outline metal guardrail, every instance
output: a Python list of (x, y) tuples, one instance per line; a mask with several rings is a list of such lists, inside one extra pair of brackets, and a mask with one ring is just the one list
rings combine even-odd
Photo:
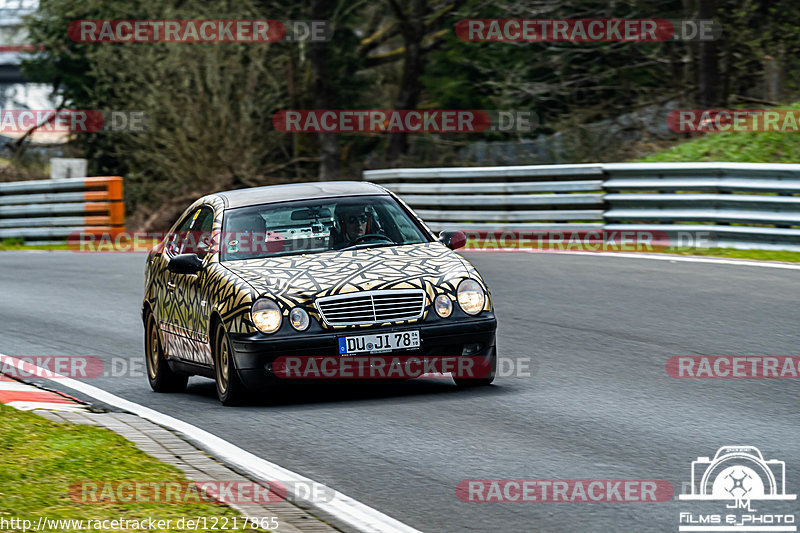
[(613, 164), (377, 170), (364, 172), (364, 180), (377, 182), (396, 193), (414, 208), (433, 230), (460, 229), (467, 231), (503, 231), (626, 230), (655, 231), (671, 236), (687, 232), (711, 232), (708, 241), (724, 247), (800, 250), (800, 165), (777, 164), (705, 163), (617, 163)]
[(22, 239), (29, 243), (65, 241), (67, 237), (78, 232), (99, 234), (124, 231), (123, 181), (121, 177), (91, 177), (86, 178), (0, 183), (0, 239), (15, 238)]
[(607, 208), (604, 216), (607, 230), (628, 229), (665, 232), (671, 236), (680, 231), (711, 231), (719, 247), (800, 249), (800, 195), (800, 169), (800, 165), (779, 164), (703, 163), (637, 163), (603, 165), (607, 178), (604, 185)]
[(380, 170), (364, 172), (364, 180), (378, 183), (402, 197), (426, 222), (432, 230), (459, 229), (483, 230), (502, 229), (513, 231), (548, 231), (562, 228), (566, 222), (574, 230), (593, 230), (602, 228), (603, 204), (602, 180), (604, 176), (601, 165), (548, 165), (544, 166), (525, 166)]

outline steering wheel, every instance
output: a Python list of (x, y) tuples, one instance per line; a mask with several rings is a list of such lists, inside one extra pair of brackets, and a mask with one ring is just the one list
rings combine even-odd
[(360, 236), (351, 241), (350, 245), (352, 246), (358, 244), (364, 240), (371, 238), (378, 238), (389, 241), (396, 244), (394, 240), (387, 236), (382, 234), (367, 234)]

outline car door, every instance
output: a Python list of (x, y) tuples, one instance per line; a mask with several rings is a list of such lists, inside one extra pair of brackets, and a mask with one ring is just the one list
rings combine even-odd
[(164, 244), (163, 257), (164, 261), (163, 267), (158, 270), (156, 283), (161, 288), (157, 292), (157, 299), (156, 306), (159, 325), (165, 336), (166, 351), (171, 357), (174, 353), (172, 346), (171, 337), (176, 334), (177, 316), (179, 312), (174, 292), (176, 287), (173, 275), (167, 268), (168, 262), (174, 257), (180, 254), (183, 246), (183, 238), (186, 234), (199, 213), (199, 209), (193, 209), (180, 220), (168, 234)]
[(178, 274), (170, 272), (167, 287), (171, 291), (175, 310), (173, 328), (174, 333), (180, 337), (180, 343), (174, 355), (191, 362), (202, 364), (211, 364), (211, 355), (206, 328), (209, 317), (210, 309), (203, 297), (203, 287), (208, 277), (206, 269), (210, 256), (208, 244), (210, 239), (214, 216), (214, 209), (210, 206), (204, 205), (191, 215), (191, 222), (186, 231), (182, 233), (179, 253), (196, 253), (203, 261), (203, 268), (196, 274)]

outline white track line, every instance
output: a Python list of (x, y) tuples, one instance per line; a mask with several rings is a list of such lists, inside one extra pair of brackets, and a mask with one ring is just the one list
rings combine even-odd
[(390, 532), (421, 533), (417, 530), (350, 497), (325, 486), (325, 491), (334, 494), (329, 502), (318, 502), (307, 500), (305, 493), (293, 493), (293, 485), (307, 487), (313, 483), (324, 486), (310, 479), (261, 458), (236, 446), (231, 443), (193, 425), (117, 396), (98, 388), (73, 379), (62, 376), (11, 356), (0, 354), (0, 365), (9, 364), (21, 371), (49, 379), (58, 379), (57, 383), (92, 397), (104, 403), (129, 412), (182, 434), (191, 442), (227, 463), (235, 466), (251, 475), (255, 480), (274, 480), (285, 481), (286, 489), (294, 499), (335, 519), (334, 525), (355, 531), (378, 533)]
[(0, 391), (42, 391), (34, 387), (25, 383), (18, 382), (4, 381), (0, 381)]
[(685, 256), (662, 254), (652, 254), (628, 252), (559, 251), (543, 250), (522, 250), (511, 248), (499, 248), (492, 250), (463, 250), (464, 253), (521, 253), (573, 255), (617, 257), (621, 258), (644, 259), (677, 262), (683, 262), (706, 263), (770, 268), (796, 270), (800, 270), (800, 264), (794, 264), (743, 259), (728, 259), (708, 257)]
[(25, 411), (36, 410), (71, 412), (85, 412), (86, 408), (82, 406), (74, 404), (49, 403), (45, 402), (21, 401), (14, 401), (4, 404), (2, 404), (16, 409)]

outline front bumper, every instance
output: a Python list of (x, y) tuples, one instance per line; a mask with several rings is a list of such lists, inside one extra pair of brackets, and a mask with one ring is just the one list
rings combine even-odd
[(272, 363), (279, 357), (339, 357), (338, 340), (342, 336), (388, 333), (416, 330), (420, 331), (420, 345), (419, 349), (391, 352), (391, 355), (427, 357), (459, 357), (463, 355), (488, 357), (494, 350), (497, 323), (493, 313), (485, 313), (479, 317), (454, 321), (439, 321), (433, 324), (424, 322), (410, 325), (371, 328), (355, 331), (300, 333), (291, 336), (271, 337), (260, 334), (230, 334), (236, 367), (243, 382), (248, 388), (257, 389), (265, 386), (273, 378)]

